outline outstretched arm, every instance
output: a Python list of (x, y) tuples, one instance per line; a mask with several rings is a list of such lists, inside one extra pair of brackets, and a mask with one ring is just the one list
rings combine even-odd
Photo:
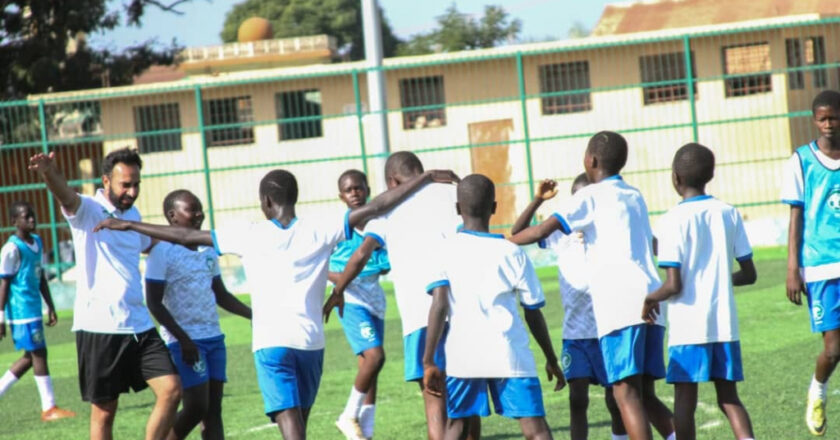
[(104, 229), (109, 229), (119, 231), (134, 231), (156, 239), (186, 246), (194, 246), (198, 245), (213, 246), (213, 241), (210, 231), (200, 230), (178, 226), (174, 226), (154, 225), (146, 223), (130, 221), (113, 218), (108, 218), (100, 222), (94, 229), (94, 233)]
[(732, 281), (734, 286), (750, 285), (755, 283), (757, 279), (757, 272), (752, 258), (747, 258), (742, 260), (738, 260), (740, 270), (732, 274)]
[(35, 171), (39, 174), (49, 190), (56, 198), (66, 214), (74, 215), (81, 203), (81, 199), (76, 191), (69, 187), (66, 180), (57, 167), (55, 163), (55, 152), (50, 152), (49, 154), (39, 153), (31, 157), (29, 161), (29, 170)]
[(535, 195), (532, 201), (520, 215), (515, 222), (511, 230), (511, 235), (515, 235), (527, 227), (533, 218), (537, 210), (542, 204), (543, 202), (552, 198), (557, 194), (556, 181), (549, 179), (545, 179), (540, 182)]
[(653, 324), (660, 312), (659, 303), (668, 299), (680, 293), (682, 289), (682, 283), (680, 269), (679, 267), (667, 267), (666, 272), (666, 280), (657, 290), (651, 293), (645, 298), (642, 313), (642, 317), (648, 324)]
[(801, 296), (805, 291), (805, 286), (800, 271), (801, 266), (800, 255), (800, 251), (802, 243), (803, 227), (803, 207), (792, 205), (790, 209), (789, 234), (788, 237), (788, 256), (786, 286), (786, 292), (789, 300), (796, 305), (802, 305)]
[(549, 237), (555, 230), (560, 230), (567, 234), (568, 232), (559, 220), (553, 215), (540, 224), (526, 228), (508, 238), (508, 240), (516, 244), (521, 245), (536, 243)]
[(222, 276), (215, 276), (212, 281), (212, 289), (214, 293), (217, 305), (227, 311), (247, 319), (252, 319), (252, 310), (227, 290), (221, 277)]
[(449, 298), (450, 289), (448, 285), (442, 285), (432, 289), (431, 293), (433, 297), (432, 303), (429, 312), (426, 342), (423, 358), (424, 375), (423, 380), (424, 390), (428, 393), (438, 397), (442, 396), (445, 389), (444, 378), (444, 374), (435, 363), (434, 358), (438, 346), (444, 330), (446, 319), (449, 313)]
[(531, 332), (542, 351), (546, 359), (546, 370), (549, 383), (555, 376), (557, 380), (554, 390), (557, 391), (563, 388), (566, 384), (564, 374), (558, 364), (558, 360), (554, 351), (550, 336), (542, 312), (538, 309), (530, 309), (526, 308), (524, 311), (525, 320)]
[(345, 289), (362, 271), (376, 249), (380, 247), (380, 243), (374, 238), (369, 236), (364, 238), (363, 242), (350, 257), (343, 271), (334, 282), (335, 285), (330, 296), (325, 303), (322, 311), (326, 323), (328, 319), (333, 308), (338, 307), (339, 316), (343, 317), (344, 298), (343, 295)]

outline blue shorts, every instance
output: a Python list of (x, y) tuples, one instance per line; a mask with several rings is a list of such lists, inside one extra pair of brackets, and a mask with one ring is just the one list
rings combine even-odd
[(344, 307), (343, 317), (339, 316), (346, 337), (354, 353), (358, 355), (369, 349), (383, 346), (384, 328), (384, 320), (372, 315), (371, 312), (364, 307), (356, 304), (346, 303)]
[(566, 380), (571, 380), (583, 378), (588, 378), (591, 382), (604, 386), (608, 385), (603, 356), (600, 348), (598, 339), (593, 338), (591, 339), (578, 339), (574, 340), (564, 339), (563, 341), (561, 357), (561, 365)]
[[(427, 328), (425, 327), (404, 337), (404, 373), (405, 381), (413, 381), (422, 380), (424, 371), (423, 364), (423, 358), (425, 349)], [(446, 336), (448, 332), (448, 324), (445, 328), (434, 357), (435, 364), (444, 372), (446, 367), (444, 348), (445, 344)]]
[(821, 281), (806, 283), (806, 289), (811, 321), (811, 326), (812, 332), (823, 332), (840, 328), (840, 279), (822, 280)]
[(22, 324), (10, 324), (12, 337), (16, 351), (17, 350), (33, 351), (46, 348), (44, 333), (43, 320), (34, 321)]
[(489, 416), (488, 388), (493, 401), (494, 407), (497, 414), (511, 418), (540, 417), (545, 416), (540, 383), (538, 377), (496, 378), (462, 378), (446, 377), (447, 399), (447, 414), (450, 419), (466, 418), (473, 416)]
[(665, 328), (657, 325), (639, 324), (613, 331), (599, 339), (599, 343), (604, 360), (609, 385), (631, 376), (643, 374), (656, 378), (665, 378), (664, 351), (663, 347)]
[(211, 380), (226, 382), (226, 349), (223, 335), (209, 338), (193, 340), (199, 351), (199, 361), (192, 365), (187, 364), (182, 360), (181, 344), (177, 342), (167, 345), (171, 357), (181, 379), (182, 387), (185, 389), (206, 383)]
[(669, 360), (666, 379), (667, 383), (692, 383), (707, 382), (714, 379), (722, 379), (730, 381), (744, 381), (739, 340), (732, 342), (723, 342), (674, 346), (669, 348)]
[(318, 390), (322, 372), (324, 350), (304, 350), (282, 347), (273, 347), (258, 350), (254, 354), (258, 383), (264, 402), (265, 413), (273, 422), (277, 413), (283, 410), (296, 407), (307, 409), (312, 407)]

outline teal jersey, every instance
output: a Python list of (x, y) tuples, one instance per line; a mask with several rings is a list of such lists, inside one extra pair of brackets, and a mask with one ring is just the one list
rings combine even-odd
[(815, 141), (811, 143), (800, 147), (796, 151), (801, 166), (803, 189), (803, 237), (800, 251), (801, 263), (805, 269), (840, 263), (840, 170), (833, 170), (825, 166), (816, 155), (817, 146)]
[[(349, 231), (348, 239), (339, 243), (333, 251), (330, 257), (329, 264), (329, 272), (342, 272), (344, 269), (349, 259), (358, 247), (360, 247), (364, 240), (362, 236), (354, 230), (350, 229)], [(390, 268), (387, 252), (384, 248), (378, 247), (373, 253), (358, 277), (363, 278), (369, 276), (388, 272)]]
[(33, 251), (25, 242), (13, 234), (8, 240), (16, 246), (19, 256), (19, 266), (17, 271), (14, 275), (9, 277), (10, 282), (9, 295), (5, 309), (6, 318), (11, 322), (38, 319), (42, 317), (42, 312), (40, 288), (40, 282), (42, 275), (42, 269), (41, 262), (43, 250), (42, 240), (37, 235), (31, 234), (37, 246), (37, 251)]

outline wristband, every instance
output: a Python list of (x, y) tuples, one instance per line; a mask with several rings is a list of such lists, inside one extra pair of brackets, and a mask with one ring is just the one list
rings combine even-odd
[(3, 310), (0, 310), (0, 324), (6, 323), (5, 322), (5, 314)]

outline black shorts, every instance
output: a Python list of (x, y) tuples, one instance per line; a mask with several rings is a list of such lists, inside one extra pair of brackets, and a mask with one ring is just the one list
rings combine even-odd
[(110, 334), (76, 331), (76, 342), (80, 389), (82, 400), (93, 403), (102, 403), (116, 400), (121, 393), (126, 393), (131, 389), (137, 392), (147, 387), (147, 381), (156, 377), (177, 374), (168, 350), (155, 329), (137, 334)]

